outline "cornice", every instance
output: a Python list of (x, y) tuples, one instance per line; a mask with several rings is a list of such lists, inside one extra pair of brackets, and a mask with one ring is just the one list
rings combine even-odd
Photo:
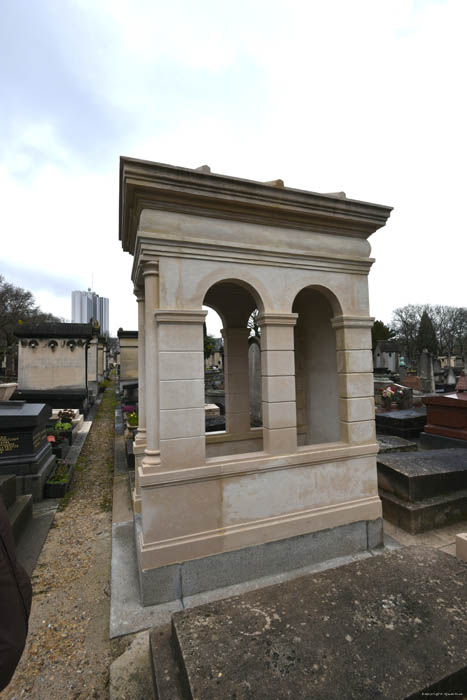
[(154, 314), (157, 324), (168, 323), (179, 324), (196, 323), (200, 324), (204, 323), (208, 312), (206, 311), (172, 309), (155, 309)]
[(331, 319), (332, 328), (336, 330), (341, 329), (355, 328), (359, 329), (363, 328), (367, 328), (371, 329), (374, 324), (374, 317), (343, 316), (337, 316)]
[(224, 263), (247, 264), (313, 270), (323, 270), (329, 272), (343, 272), (367, 275), (375, 258), (345, 255), (336, 253), (288, 251), (284, 250), (268, 251), (264, 248), (257, 248), (253, 246), (246, 246), (207, 241), (185, 241), (181, 247), (179, 241), (164, 237), (154, 238), (138, 234), (134, 252), (134, 262), (132, 276), (134, 282), (140, 279), (140, 261), (151, 257), (158, 258), (170, 257), (205, 260)]
[(133, 254), (140, 215), (143, 209), (153, 209), (216, 218), (306, 230), (319, 230), (326, 233), (366, 238), (386, 223), (392, 208), (385, 206), (349, 199), (336, 195), (322, 194), (289, 188), (279, 188), (272, 185), (248, 180), (129, 158), (120, 157), (120, 212), (119, 235), (124, 250)]

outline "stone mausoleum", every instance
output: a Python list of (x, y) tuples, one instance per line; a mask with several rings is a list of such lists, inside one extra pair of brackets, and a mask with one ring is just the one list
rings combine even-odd
[[(134, 500), (138, 559), (143, 604), (153, 604), (376, 547), (382, 543), (381, 505), (377, 487), (371, 336), (367, 277), (371, 266), (369, 236), (386, 223), (392, 208), (346, 198), (343, 193), (323, 194), (286, 188), (281, 181), (262, 183), (213, 174), (205, 165), (197, 171), (122, 157), (120, 171), (120, 237), (123, 249), (135, 257), (132, 274), (138, 306), (139, 426), (135, 446), (137, 464)], [(206, 435), (204, 409), (203, 304), (215, 309), (223, 321), (226, 406), (226, 432)], [(262, 427), (251, 427), (248, 369), (248, 318), (256, 308), (261, 332), (261, 377)]]
[(91, 324), (61, 323), (25, 323), (16, 329), (15, 334), (19, 341), (18, 348), (18, 389), (15, 394), (16, 399), (37, 403), (45, 403), (55, 408), (76, 408), (85, 413), (97, 394), (97, 359), (99, 330)]

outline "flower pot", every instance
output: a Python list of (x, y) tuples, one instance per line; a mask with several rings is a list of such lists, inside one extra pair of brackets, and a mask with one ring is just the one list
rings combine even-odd
[(72, 481), (73, 475), (73, 466), (68, 464), (68, 471), (66, 480), (61, 481), (57, 482), (51, 481), (47, 481), (44, 485), (44, 491), (43, 498), (63, 498), (65, 495)]
[(383, 398), (383, 406), (386, 411), (391, 411), (392, 407), (392, 399), (387, 398)]

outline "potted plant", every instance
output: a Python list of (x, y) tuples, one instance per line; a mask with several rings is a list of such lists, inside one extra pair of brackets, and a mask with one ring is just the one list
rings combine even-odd
[(44, 485), (44, 498), (62, 498), (65, 494), (71, 482), (73, 471), (73, 467), (62, 460), (57, 460), (55, 470)]
[(135, 410), (130, 413), (126, 414), (126, 427), (130, 434), (131, 432), (131, 436), (134, 440), (138, 425), (138, 416)]
[(72, 423), (65, 423), (58, 420), (55, 424), (54, 431), (55, 435), (61, 436), (68, 439), (69, 445), (73, 444), (72, 443)]

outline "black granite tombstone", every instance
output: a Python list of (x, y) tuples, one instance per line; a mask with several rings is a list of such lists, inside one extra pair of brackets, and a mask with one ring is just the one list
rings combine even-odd
[(11, 474), (16, 475), (19, 494), (32, 494), (34, 502), (42, 499), (44, 483), (53, 469), (55, 462), (51, 447), (47, 439), (46, 424), (51, 414), (51, 407), (45, 404), (30, 404), (23, 401), (0, 401), (0, 476)]

